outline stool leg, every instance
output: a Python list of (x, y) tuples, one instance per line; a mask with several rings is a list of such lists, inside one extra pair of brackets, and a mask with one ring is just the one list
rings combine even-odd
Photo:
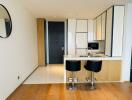
[(94, 72), (91, 72), (91, 85), (90, 89), (92, 90), (95, 89), (94, 80)]
[(69, 82), (69, 89), (71, 90), (75, 90), (76, 89), (75, 82), (76, 77), (75, 76), (75, 72), (72, 72), (71, 74), (72, 80), (70, 84)]
[(87, 70), (87, 75), (86, 80), (89, 84), (91, 81), (91, 76), (89, 76), (89, 72)]
[(75, 73), (73, 71), (72, 73), (72, 89), (75, 89), (75, 82), (74, 81), (75, 77)]

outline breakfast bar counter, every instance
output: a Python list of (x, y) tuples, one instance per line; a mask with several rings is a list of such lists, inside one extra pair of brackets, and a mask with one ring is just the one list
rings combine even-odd
[[(110, 62), (111, 65), (112, 60), (113, 61), (115, 62), (116, 61), (122, 61), (122, 57), (111, 57), (103, 55), (87, 56), (79, 56), (75, 55), (77, 56), (69, 55), (65, 55), (64, 58), (64, 83), (66, 83), (66, 67), (65, 69), (66, 65), (66, 61), (69, 60), (78, 60), (82, 61), (93, 60), (101, 60), (105, 62), (107, 61), (108, 64)], [(105, 65), (106, 65), (106, 64), (105, 63)], [(113, 65), (112, 64), (112, 66), (113, 66)], [(115, 69), (116, 69), (116, 68), (115, 67)], [(110, 76), (109, 75), (109, 77), (110, 77)], [(109, 65), (109, 66), (110, 66), (110, 65)]]

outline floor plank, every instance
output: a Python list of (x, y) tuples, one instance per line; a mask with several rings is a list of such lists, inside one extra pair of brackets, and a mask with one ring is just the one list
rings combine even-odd
[(96, 90), (90, 90), (88, 85), (84, 84), (79, 84), (77, 85), (78, 89), (73, 91), (74, 90), (69, 90), (67, 89), (67, 85), (63, 84), (29, 84), (25, 84), (21, 85), (18, 89), (7, 98), (7, 100), (132, 100), (132, 83), (97, 83), (97, 85)]

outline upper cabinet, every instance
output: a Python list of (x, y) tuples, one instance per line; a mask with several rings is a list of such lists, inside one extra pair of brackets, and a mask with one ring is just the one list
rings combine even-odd
[(99, 16), (95, 19), (94, 20), (94, 40), (105, 40), (105, 34), (106, 30), (105, 32), (106, 22), (106, 12), (105, 12)]
[(102, 36), (102, 40), (105, 40), (106, 28), (106, 12), (105, 12), (100, 16), (102, 16), (101, 25)]
[(113, 14), (112, 16), (113, 11), (113, 7), (112, 7), (107, 10), (107, 14), (106, 27), (106, 35), (105, 48), (105, 55), (111, 56), (112, 51), (111, 53), (112, 46), (111, 42), (112, 44), (112, 25), (113, 27), (112, 23), (113, 17), (112, 19)]
[(100, 15), (98, 18), (97, 16), (96, 22), (97, 26), (96, 24), (97, 28), (96, 35), (96, 40), (102, 40), (102, 36), (101, 25), (102, 21), (101, 23), (102, 20), (101, 19), (102, 17)]
[(96, 24), (96, 19), (94, 19), (93, 24), (93, 40), (96, 40), (96, 30), (97, 32), (96, 27), (97, 27)]
[(94, 21), (92, 20), (88, 20), (88, 42), (92, 42), (94, 39), (94, 33), (93, 35), (94, 29), (93, 31), (94, 25)]
[(80, 20), (76, 20), (76, 32), (80, 32), (78, 33), (83, 32), (88, 32), (88, 20), (84, 20), (82, 19)]

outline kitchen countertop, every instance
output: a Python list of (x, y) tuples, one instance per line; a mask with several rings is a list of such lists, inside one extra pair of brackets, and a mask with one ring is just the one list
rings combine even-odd
[(122, 60), (122, 57), (110, 57), (102, 54), (102, 55), (86, 56), (82, 56), (74, 55), (64, 55), (64, 60)]

